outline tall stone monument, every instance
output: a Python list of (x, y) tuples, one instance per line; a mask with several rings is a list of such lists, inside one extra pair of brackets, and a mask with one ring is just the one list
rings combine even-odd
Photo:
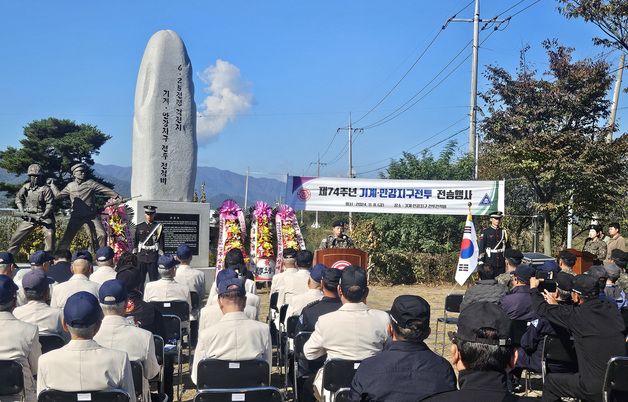
[(139, 70), (136, 88), (133, 124), (133, 140), (131, 194), (134, 198), (128, 203), (135, 210), (134, 223), (142, 222), (144, 218), (143, 209), (145, 205), (157, 206), (156, 222), (162, 223), (165, 243), (164, 253), (174, 254), (178, 245), (186, 243), (194, 250), (193, 267), (207, 267), (209, 255), (209, 232), (210, 204), (192, 202), (197, 166), (196, 112), (191, 64), (184, 43), (175, 31), (163, 30), (155, 33), (150, 39), (146, 47)]

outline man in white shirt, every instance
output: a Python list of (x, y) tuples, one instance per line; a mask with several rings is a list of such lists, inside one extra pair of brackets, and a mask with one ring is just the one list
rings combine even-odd
[(191, 267), (190, 264), (193, 258), (192, 249), (186, 244), (182, 244), (177, 247), (176, 258), (179, 262), (175, 277), (175, 281), (183, 285), (187, 286), (191, 293), (193, 292), (196, 294), (199, 305), (192, 308), (191, 319), (191, 342), (193, 347), (197, 345), (199, 326), (200, 305), (205, 295), (205, 274), (201, 271)]
[(31, 270), (22, 278), (22, 284), (25, 294), (27, 302), (26, 304), (16, 308), (13, 312), (14, 316), (20, 320), (37, 326), (41, 335), (60, 335), (64, 340), (69, 341), (69, 334), (63, 330), (62, 321), (62, 314), (60, 310), (56, 308), (50, 307), (47, 303), (50, 299), (50, 285), (55, 281), (47, 276), (45, 272), (38, 270)]
[(307, 250), (297, 250), (295, 257), (296, 266), (292, 267), (290, 263), (283, 272), (280, 284), (278, 288), (279, 293), (278, 302), (279, 307), (284, 304), (290, 304), (294, 296), (307, 292), (308, 288), (309, 272), (312, 264), (313, 256), (311, 252)]
[[(321, 316), (316, 323), (314, 332), (304, 346), (304, 355), (309, 361), (327, 355), (327, 359), (362, 360), (373, 355), (382, 350), (384, 344), (388, 338), (387, 328), (390, 321), (388, 313), (378, 310), (369, 308), (365, 303), (368, 293), (366, 270), (357, 266), (348, 266), (343, 271), (338, 288), (338, 292), (343, 304), (341, 308), (334, 312)], [(321, 401), (322, 389), (322, 368), (317, 372), (314, 382), (315, 396)]]
[[(250, 293), (247, 289), (246, 291), (246, 305), (251, 306), (256, 309), (255, 320), (259, 315), (261, 303), (261, 299), (258, 295)], [(223, 280), (228, 279), (236, 278), (245, 281), (244, 277), (240, 277), (236, 271), (230, 268), (221, 270), (216, 276), (216, 280), (215, 283), (218, 283)], [(218, 304), (218, 296), (217, 294), (209, 298), (207, 304), (211, 305)], [(246, 281), (244, 287), (246, 288)]]
[(87, 259), (81, 258), (77, 258), (72, 263), (71, 272), (72, 270), (73, 275), (68, 281), (55, 285), (52, 294), (50, 306), (56, 308), (63, 309), (68, 298), (72, 295), (81, 291), (85, 291), (97, 297), (99, 287), (97, 283), (93, 282), (88, 279), (91, 273), (91, 263)]
[(128, 297), (125, 283), (115, 279), (104, 282), (99, 290), (99, 301), (104, 314), (103, 320), (98, 332), (93, 339), (101, 346), (126, 352), (130, 361), (136, 361), (142, 364), (144, 373), (142, 396), (143, 401), (151, 401), (149, 380), (153, 378), (158, 374), (160, 369), (156, 357), (153, 337), (150, 332), (135, 326), (127, 321), (124, 317)]
[[(33, 270), (38, 270), (47, 273), (50, 267), (51, 261), (53, 261), (53, 257), (49, 253), (40, 250), (32, 254), (29, 258), (29, 262), (31, 266), (31, 269), (21, 269), (15, 273), (13, 280), (19, 288), (17, 298), (17, 306), (21, 306), (27, 303), (25, 293), (22, 284), (22, 280), (25, 275)], [(53, 285), (52, 283), (50, 286), (50, 291), (52, 294)]]
[(177, 262), (173, 256), (164, 255), (159, 257), (158, 262), (158, 271), (160, 278), (159, 280), (147, 283), (144, 292), (144, 301), (148, 302), (155, 301), (183, 301), (187, 302), (191, 313), (191, 300), (190, 291), (187, 286), (176, 282), (174, 279), (176, 272)]
[(323, 277), (324, 270), (327, 268), (322, 264), (317, 264), (310, 270), (310, 276), (308, 280), (308, 290), (304, 293), (293, 296), (291, 302), (288, 307), (286, 317), (289, 317), (295, 315), (300, 315), (303, 308), (312, 302), (322, 299), (323, 295), (321, 288), (321, 281)]
[(115, 255), (114, 250), (108, 246), (104, 246), (97, 250), (96, 255), (96, 261), (97, 267), (95, 271), (91, 274), (89, 279), (96, 283), (100, 286), (107, 280), (115, 279), (117, 274), (113, 266), (113, 259)]
[(129, 394), (131, 402), (135, 402), (136, 398), (129, 358), (125, 352), (102, 347), (92, 339), (100, 328), (102, 320), (102, 311), (96, 297), (88, 292), (82, 291), (70, 295), (63, 309), (64, 319), (64, 327), (71, 335), (71, 341), (63, 347), (49, 352), (41, 356), (37, 373), (37, 395), (46, 389), (51, 389), (68, 392), (94, 391), (116, 389), (121, 389)]
[[(240, 249), (232, 249), (227, 252), (224, 261), (224, 269), (230, 269), (236, 271), (239, 277), (245, 278), (244, 285), (247, 293), (256, 294), (257, 292), (256, 283), (253, 277), (247, 269), (246, 266), (243, 255)], [(217, 295), (217, 284), (215, 280), (210, 289), (209, 301)]]
[(198, 364), (202, 359), (207, 358), (236, 361), (258, 359), (265, 360), (272, 367), (272, 348), (268, 326), (261, 322), (249, 319), (244, 313), (246, 294), (242, 280), (235, 278), (231, 278), (220, 282), (218, 287), (219, 305), (224, 315), (218, 323), (201, 332), (195, 353), (191, 377), (193, 382), (197, 384)]
[[(16, 303), (18, 287), (9, 276), (0, 275), (0, 328), (2, 328), (3, 339), (0, 343), (0, 360), (12, 360), (18, 362), (22, 367), (24, 386), (26, 397), (26, 401), (36, 401), (36, 388), (34, 378), (33, 378), (38, 368), (38, 360), (41, 354), (41, 350), (38, 337), (38, 329), (36, 325), (31, 324), (18, 320), (12, 313)], [(18, 402), (22, 400), (22, 393), (15, 395), (8, 395), (1, 398), (3, 402)]]

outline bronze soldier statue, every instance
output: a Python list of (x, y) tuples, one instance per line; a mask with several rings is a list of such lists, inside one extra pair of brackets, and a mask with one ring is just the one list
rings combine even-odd
[(322, 240), (319, 247), (320, 249), (331, 248), (353, 248), (354, 244), (351, 238), (344, 233), (344, 227), (345, 225), (343, 221), (339, 220), (333, 222), (333, 234), (328, 236)]
[(101, 222), (101, 218), (96, 208), (95, 201), (96, 195), (107, 196), (105, 197), (120, 199), (120, 195), (113, 190), (91, 179), (86, 179), (86, 165), (83, 163), (77, 163), (70, 168), (75, 181), (68, 183), (64, 189), (60, 191), (55, 185), (53, 180), (49, 179), (50, 187), (56, 199), (69, 198), (71, 203), (71, 212), (69, 221), (63, 236), (56, 249), (68, 249), (71, 242), (74, 238), (76, 234), (84, 224), (88, 226), (94, 251), (101, 247), (105, 246), (106, 240), (106, 234)]
[(32, 164), (28, 167), (27, 174), (29, 177), (29, 183), (24, 184), (20, 189), (16, 195), (15, 202), (19, 212), (16, 214), (24, 219), (18, 226), (9, 243), (8, 252), (16, 254), (22, 241), (37, 227), (41, 227), (44, 234), (45, 247), (45, 251), (52, 252), (54, 246), (55, 238), (54, 197), (50, 187), (43, 182), (43, 175), (41, 166), (38, 164)]

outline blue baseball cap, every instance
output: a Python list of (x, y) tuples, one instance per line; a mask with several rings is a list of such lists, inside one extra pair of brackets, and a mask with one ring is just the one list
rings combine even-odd
[(80, 291), (70, 296), (67, 300), (63, 310), (64, 318), (64, 322), (69, 326), (75, 328), (86, 328), (96, 323), (102, 319), (103, 314), (98, 299), (91, 293), (84, 291)]
[(520, 264), (512, 273), (512, 275), (519, 279), (527, 284), (531, 283), (530, 282), (530, 278), (535, 275), (535, 269), (533, 266), (526, 264)]
[(183, 259), (186, 260), (191, 259), (193, 255), (192, 250), (187, 244), (182, 244), (177, 247), (176, 255), (179, 259)]
[(2, 275), (0, 275), (0, 303), (4, 304), (9, 302), (15, 299), (17, 295), (18, 287), (10, 277)]
[(163, 255), (159, 257), (158, 262), (158, 268), (161, 269), (170, 269), (176, 266), (177, 262), (172, 255)]
[(128, 295), (126, 288), (126, 284), (122, 280), (116, 279), (104, 281), (99, 290), (99, 300), (101, 304), (110, 305), (121, 303), (127, 299)]
[(14, 264), (14, 257), (12, 253), (6, 252), (0, 252), (0, 264)]
[(34, 266), (42, 265), (47, 262), (52, 261), (53, 261), (54, 258), (48, 253), (40, 250), (41, 251), (37, 251), (30, 256), (29, 259), (30, 264)]
[(558, 265), (555, 260), (547, 260), (543, 262), (543, 264), (538, 267), (539, 270), (547, 272), (554, 272), (556, 273), (560, 271), (560, 269)]
[(88, 250), (79, 250), (74, 253), (72, 257), (72, 262), (79, 259), (83, 259), (88, 261), (91, 263), (93, 262), (93, 258), (91, 254)]
[(217, 286), (222, 282), (225, 280), (230, 279), (237, 279), (238, 275), (236, 271), (228, 268), (219, 271), (216, 277), (216, 282)]
[(238, 296), (244, 297), (246, 293), (244, 286), (244, 282), (237, 278), (230, 278), (224, 280), (218, 284), (218, 295), (224, 294), (228, 292), (237, 291)]
[(96, 253), (96, 260), (102, 262), (107, 261), (113, 259), (115, 254), (113, 249), (112, 248), (108, 246), (104, 246), (104, 247), (99, 248)]
[(327, 267), (325, 265), (321, 264), (316, 264), (311, 268), (310, 273), (310, 278), (314, 281), (318, 283), (322, 280), (325, 270)]
[(46, 273), (40, 270), (29, 270), (31, 271), (25, 274), (22, 280), (22, 285), (25, 290), (34, 290), (40, 292), (44, 290), (49, 287), (49, 285), (56, 281), (52, 278), (47, 276)]

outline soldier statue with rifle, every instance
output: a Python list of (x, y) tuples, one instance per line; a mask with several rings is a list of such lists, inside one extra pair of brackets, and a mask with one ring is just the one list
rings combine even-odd
[(43, 176), (42, 167), (38, 164), (31, 164), (26, 171), (29, 178), (29, 182), (23, 185), (17, 193), (15, 201), (18, 210), (2, 210), (3, 213), (8, 211), (12, 215), (23, 218), (9, 242), (8, 252), (15, 254), (18, 250), (20, 245), (27, 236), (37, 227), (41, 227), (44, 234), (45, 251), (52, 252), (54, 246), (55, 236), (54, 196), (50, 187), (43, 182)]
[(75, 180), (67, 184), (63, 190), (59, 190), (52, 179), (47, 180), (56, 199), (69, 198), (71, 203), (71, 212), (69, 221), (63, 236), (56, 249), (68, 249), (72, 240), (83, 225), (87, 225), (90, 233), (91, 241), (94, 251), (101, 247), (105, 246), (106, 240), (106, 234), (101, 221), (101, 217), (97, 209), (95, 200), (97, 195), (122, 201), (122, 197), (118, 193), (106, 186), (91, 179), (86, 179), (86, 174), (87, 166), (83, 163), (77, 163), (71, 167), (71, 172)]

